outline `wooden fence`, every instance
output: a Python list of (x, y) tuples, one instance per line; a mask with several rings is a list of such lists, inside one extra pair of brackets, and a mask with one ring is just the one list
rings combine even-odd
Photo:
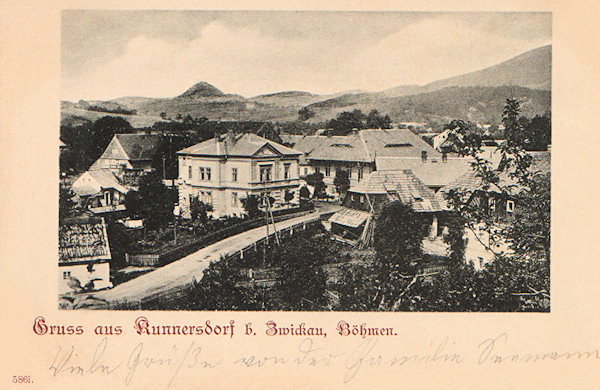
[[(256, 228), (266, 225), (266, 218), (257, 218), (257, 219), (246, 221), (208, 234), (198, 239), (179, 246), (159, 254), (126, 254), (126, 264), (137, 266), (153, 266), (157, 267), (166, 265), (172, 262), (180, 259), (205, 247), (232, 236)], [(299, 208), (293, 209), (289, 209), (289, 212), (283, 212), (279, 215), (274, 216), (275, 223), (289, 219), (308, 214), (314, 210), (314, 207), (301, 210)]]
[[(158, 291), (139, 300), (123, 299), (111, 302), (107, 305), (109, 309), (118, 310), (149, 310), (160, 309), (162, 305), (172, 303), (185, 298), (190, 292), (194, 286), (195, 278), (186, 283)], [(226, 254), (225, 258), (233, 261), (241, 258), (249, 251), (256, 251), (260, 246), (269, 242), (273, 242), (275, 233), (271, 230), (269, 236), (265, 236), (253, 243), (246, 246), (239, 250)], [(310, 225), (321, 222), (319, 215), (315, 215), (314, 217), (308, 220), (296, 223), (277, 232), (280, 236), (291, 235), (300, 230), (304, 230)], [(263, 280), (265, 281), (254, 281), (260, 286), (262, 282), (266, 286), (272, 285), (272, 280)], [(275, 217), (276, 222), (279, 218), (288, 219), (288, 216)], [(301, 215), (307, 214), (309, 212), (303, 212)]]

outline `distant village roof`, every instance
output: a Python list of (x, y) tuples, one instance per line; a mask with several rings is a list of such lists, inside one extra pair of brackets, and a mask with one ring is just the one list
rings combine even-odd
[(63, 223), (59, 227), (59, 263), (66, 264), (76, 262), (109, 261), (111, 256), (106, 226), (103, 218), (91, 218), (82, 218), (70, 219)]
[(391, 200), (399, 200), (403, 203), (412, 206), (413, 210), (420, 212), (433, 212), (442, 210), (433, 191), (425, 186), (409, 169), (404, 171), (375, 171), (370, 173), (360, 182), (357, 185), (350, 188), (349, 192), (374, 195), (381, 194), (387, 195)]
[(377, 171), (400, 171), (409, 169), (418, 178), (426, 185), (430, 187), (441, 187), (445, 186), (466, 172), (471, 169), (470, 160), (463, 158), (450, 158), (445, 161), (441, 159), (430, 159), (426, 162), (422, 162), (421, 159), (412, 159), (389, 157), (376, 157), (375, 162)]
[(125, 152), (130, 160), (151, 160), (156, 152), (157, 152), (160, 145), (160, 135), (152, 134), (116, 134), (115, 137), (123, 148)]
[(224, 156), (235, 156), (248, 157), (253, 156), (261, 149), (266, 146), (271, 148), (282, 155), (291, 156), (301, 155), (301, 152), (287, 147), (252, 133), (238, 134), (233, 134), (229, 134), (221, 135), (184, 149), (176, 153), (180, 155)]

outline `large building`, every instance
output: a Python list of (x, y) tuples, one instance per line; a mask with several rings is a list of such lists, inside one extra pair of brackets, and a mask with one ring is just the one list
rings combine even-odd
[(275, 199), (274, 208), (283, 205), (286, 192), (293, 195), (291, 202), (297, 201), (299, 184), (299, 159), (302, 153), (251, 133), (241, 134), (227, 133), (179, 151), (179, 174), (178, 183), (180, 209), (184, 217), (190, 217), (189, 208), (191, 199), (197, 197), (200, 201), (213, 205), (212, 216), (216, 218), (229, 215), (244, 215), (244, 210), (241, 200), (250, 195), (262, 196), (267, 195)]
[[(336, 192), (334, 181), (336, 171), (342, 169), (348, 172), (351, 186), (355, 186), (370, 173), (381, 169), (377, 166), (381, 160), (393, 161), (394, 170), (412, 169), (416, 174), (417, 171), (430, 173), (439, 170), (442, 165), (455, 158), (439, 152), (412, 131), (407, 129), (367, 129), (355, 131), (346, 136), (282, 136), (283, 140), (304, 153), (301, 160), (301, 175), (305, 176), (317, 171), (323, 174), (327, 193), (333, 196)], [(441, 183), (433, 183), (433, 187), (439, 188), (449, 182), (442, 181)], [(452, 172), (461, 169), (453, 165)], [(388, 171), (390, 166), (385, 166)]]

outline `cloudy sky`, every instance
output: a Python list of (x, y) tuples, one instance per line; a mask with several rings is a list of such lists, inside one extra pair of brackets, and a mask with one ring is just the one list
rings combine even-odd
[(62, 13), (62, 99), (75, 101), (82, 99), (107, 99), (124, 96), (170, 97), (181, 93), (198, 81), (206, 81), (227, 93), (236, 93), (247, 97), (287, 90), (299, 90), (322, 94), (356, 89), (374, 91), (405, 84), (422, 84), (490, 66), (526, 51), (551, 43), (551, 15), (547, 13), (433, 13), (379, 12), (278, 12), (130, 11), (68, 10)]

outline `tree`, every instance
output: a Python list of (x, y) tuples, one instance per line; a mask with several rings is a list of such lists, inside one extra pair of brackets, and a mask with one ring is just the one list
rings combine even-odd
[(505, 127), (505, 133), (507, 142), (510, 146), (523, 145), (524, 135), (522, 124), (519, 120), (520, 116), (520, 102), (514, 98), (507, 98), (505, 104), (502, 121)]
[(245, 198), (242, 198), (241, 201), (243, 207), (246, 213), (250, 219), (254, 219), (262, 216), (262, 212), (259, 207), (260, 203), (260, 198), (255, 195), (249, 195)]
[[(519, 118), (520, 107), (517, 99), (507, 99), (504, 111), (503, 122), (507, 130), (507, 143), (497, 147), (502, 155), (502, 162), (497, 169), (491, 169), (489, 163), (480, 159), (477, 148), (465, 149), (460, 152), (473, 158), (473, 168), (484, 184), (484, 188), (493, 185), (506, 194), (516, 194), (515, 217), (509, 225), (498, 232), (499, 236), (511, 246), (512, 254), (496, 254), (495, 259), (484, 267), (482, 273), (467, 269), (461, 262), (462, 253), (457, 253), (456, 248), (461, 248), (462, 234), (455, 234), (454, 241), (457, 245), (451, 245), (455, 266), (449, 269), (450, 279), (455, 286), (446, 286), (452, 291), (465, 290), (472, 298), (464, 310), (494, 310), (517, 311), (526, 310), (545, 311), (549, 310), (550, 265), (550, 175), (543, 175), (530, 169), (532, 157), (524, 151), (529, 141), (522, 133), (524, 121)], [(490, 213), (479, 209), (476, 204), (470, 202), (465, 190), (446, 194), (449, 203), (458, 217), (456, 229), (472, 228), (473, 216), (486, 229), (496, 226)], [(457, 298), (443, 293), (436, 298), (443, 304)], [(510, 184), (502, 184), (500, 177), (508, 178)]]
[(402, 272), (412, 272), (415, 268), (413, 263), (422, 256), (421, 246), (421, 242), (427, 233), (429, 225), (423, 220), (419, 214), (412, 210), (411, 205), (406, 205), (399, 201), (395, 201), (384, 206), (376, 220), (374, 235), (374, 248), (377, 253), (378, 262), (392, 265)]
[(336, 191), (341, 195), (347, 192), (350, 187), (350, 185), (349, 174), (347, 170), (339, 169), (337, 171), (336, 169), (336, 173), (333, 184), (336, 188)]
[(159, 174), (155, 172), (151, 172), (144, 175), (140, 178), (139, 189), (139, 194), (142, 210), (142, 214), (147, 220), (147, 226), (151, 228), (157, 228), (163, 226), (172, 220), (174, 206), (178, 200), (178, 193), (176, 189), (170, 188), (164, 185)]
[(315, 112), (311, 110), (308, 106), (301, 108), (298, 112), (299, 120), (301, 121), (305, 121), (315, 116)]
[(281, 259), (281, 266), (277, 281), (281, 299), (284, 303), (287, 310), (317, 310), (326, 304), (325, 292), (327, 279), (322, 267), (331, 254), (331, 245), (329, 240), (323, 236), (312, 237), (312, 233), (305, 233), (283, 243), (277, 250), (277, 257)]
[(318, 198), (324, 194), (326, 187), (323, 181), (324, 175), (319, 172), (315, 172), (306, 176), (306, 183), (314, 188), (313, 195), (314, 197)]
[(208, 219), (208, 213), (213, 211), (212, 205), (200, 201), (198, 197), (192, 197), (190, 200), (190, 210), (191, 218), (193, 222), (198, 222), (203, 225), (205, 225)]
[(284, 199), (286, 203), (287, 203), (291, 202), (294, 198), (294, 191), (292, 191), (286, 190), (285, 192)]
[(299, 196), (301, 200), (306, 199), (308, 199), (310, 196), (310, 192), (307, 186), (305, 185), (301, 187), (299, 191)]
[(59, 190), (59, 221), (62, 221), (68, 217), (73, 213), (76, 202), (72, 200), (75, 195), (71, 189), (62, 187)]
[(248, 298), (242, 288), (237, 286), (241, 279), (238, 269), (225, 258), (221, 258), (220, 261), (212, 263), (204, 271), (202, 279), (194, 284), (191, 292), (183, 304), (185, 309), (192, 310), (258, 310), (257, 305)]
[(391, 129), (391, 118), (387, 115), (383, 116), (379, 114), (379, 113), (376, 109), (372, 109), (369, 113), (366, 118), (366, 128), (373, 129)]
[(533, 151), (546, 151), (551, 143), (551, 121), (550, 114), (547, 113), (542, 116), (537, 115), (526, 123), (524, 131), (527, 142), (524, 146), (526, 150)]
[(143, 210), (142, 201), (138, 192), (133, 190), (131, 190), (125, 195), (125, 199), (124, 203), (127, 211), (130, 216), (136, 217), (141, 215)]

